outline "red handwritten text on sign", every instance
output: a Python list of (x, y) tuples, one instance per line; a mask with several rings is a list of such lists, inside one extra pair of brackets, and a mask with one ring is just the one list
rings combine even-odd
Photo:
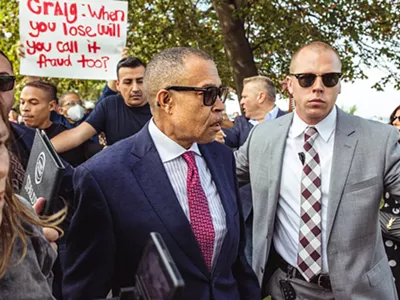
[(126, 6), (121, 9), (121, 4), (115, 5), (116, 1), (109, 2), (99, 1), (94, 2), (77, 0), (77, 2), (61, 0), (56, 1), (52, 0), (20, 0), (20, 12), (23, 5), (28, 18), (24, 21), (26, 32), (21, 29), (21, 36), (25, 36), (24, 42), (27, 56), (35, 56), (37, 67), (41, 69), (58, 66), (88, 68), (108, 70), (110, 57), (104, 48), (111, 48), (113, 38), (118, 44), (122, 44), (120, 38), (126, 39)]

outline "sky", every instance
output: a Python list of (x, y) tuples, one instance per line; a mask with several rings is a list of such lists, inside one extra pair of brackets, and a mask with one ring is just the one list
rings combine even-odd
[(392, 85), (385, 86), (383, 92), (379, 92), (370, 87), (375, 83), (384, 75), (382, 72), (375, 70), (368, 70), (367, 74), (370, 78), (366, 80), (358, 80), (353, 83), (342, 83), (342, 92), (337, 101), (339, 107), (349, 108), (354, 105), (357, 105), (356, 115), (370, 119), (374, 117), (381, 118), (388, 120), (391, 113), (400, 103), (400, 91), (396, 90)]
[[(374, 119), (379, 120), (381, 117), (384, 122), (388, 120), (391, 113), (400, 103), (400, 91), (397, 90), (391, 85), (384, 87), (384, 91), (377, 91), (371, 88), (385, 74), (378, 70), (368, 69), (370, 70), (366, 70), (366, 74), (369, 78), (365, 80), (357, 80), (353, 83), (347, 82), (342, 82), (342, 91), (337, 100), (337, 106), (346, 110), (350, 109), (354, 105), (358, 106), (355, 115), (357, 115), (369, 119)], [(233, 101), (227, 101), (226, 103), (228, 115), (239, 110), (238, 104)], [(281, 109), (286, 110), (288, 109), (288, 100), (277, 100), (277, 104)]]

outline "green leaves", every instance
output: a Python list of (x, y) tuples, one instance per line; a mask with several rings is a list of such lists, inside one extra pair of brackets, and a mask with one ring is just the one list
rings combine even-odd
[[(339, 0), (333, 2), (329, 0), (284, 0), (262, 1), (231, 0), (232, 5), (238, 8), (231, 16), (244, 22), (246, 36), (253, 51), (254, 61), (260, 74), (271, 77), (276, 83), (287, 74), (292, 53), (303, 44), (315, 40), (320, 40), (330, 43), (338, 49), (343, 61), (343, 72), (347, 80), (366, 77), (360, 66), (372, 67), (389, 65), (393, 68), (386, 68), (388, 75), (375, 87), (379, 89), (389, 82), (395, 83), (399, 88), (400, 50), (400, 1), (366, 0)], [(233, 73), (224, 51), (223, 34), (215, 11), (210, 0), (128, 0), (129, 4), (128, 18), (129, 22), (127, 43), (130, 55), (135, 55), (148, 62), (153, 55), (168, 47), (185, 46), (200, 48), (212, 55), (216, 61), (223, 83), (233, 87)], [(14, 68), (18, 71), (19, 63), (16, 54), (16, 44), (19, 39), (18, 8), (18, 0), (0, 1), (0, 48), (9, 55), (14, 64)], [(50, 79), (57, 84), (60, 92), (73, 90), (78, 91), (83, 99), (96, 99), (106, 82), (62, 79)], [(23, 79), (18, 74), (18, 83)]]

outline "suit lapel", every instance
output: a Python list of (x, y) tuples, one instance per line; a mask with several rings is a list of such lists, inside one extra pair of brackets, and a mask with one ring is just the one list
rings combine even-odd
[[(265, 158), (260, 159), (260, 178), (262, 178), (262, 173), (267, 172), (267, 183), (260, 183), (260, 186), (265, 186), (265, 194), (267, 198), (263, 200), (263, 202), (259, 204), (257, 208), (259, 211), (254, 213), (258, 215), (263, 220), (268, 220), (268, 234), (272, 234), (275, 219), (277, 203), (278, 203), (281, 180), (281, 174), (286, 143), (289, 129), (293, 119), (293, 114), (288, 115), (277, 120), (277, 126), (274, 128), (269, 127), (270, 130), (265, 133), (271, 136), (265, 139), (265, 145), (262, 147)], [(257, 178), (252, 178), (252, 180), (257, 180)]]
[(328, 243), (339, 204), (342, 198), (343, 191), (345, 186), (357, 143), (357, 138), (355, 132), (354, 126), (349, 117), (337, 107), (337, 112), (338, 112), (333, 154), (332, 160), (331, 175), (329, 193), (329, 197), (327, 221), (327, 239)]
[(135, 145), (142, 145), (140, 146), (134, 146), (131, 154), (140, 158), (138, 161), (132, 165), (131, 169), (143, 191), (156, 213), (167, 230), (186, 254), (201, 271), (207, 276), (209, 272), (204, 261), (199, 247), (195, 238), (189, 222), (182, 209), (171, 185), (167, 174), (161, 160), (148, 131), (148, 126), (146, 126), (138, 135), (138, 140), (135, 141)]
[[(234, 225), (233, 215), (237, 206), (235, 206), (235, 199), (232, 199), (230, 191), (234, 190), (234, 186), (228, 186), (229, 180), (226, 176), (226, 172), (224, 171), (229, 162), (225, 163), (226, 158), (221, 155), (217, 152), (213, 150), (215, 149), (210, 145), (205, 144), (203, 145), (199, 145), (199, 148), (206, 162), (211, 174), (212, 179), (214, 182), (221, 200), (226, 216), (226, 222), (227, 232), (224, 239), (216, 264), (214, 264), (213, 273), (218, 272), (221, 266), (226, 266), (223, 262), (230, 258), (224, 254), (231, 252), (229, 251), (232, 240), (228, 239), (229, 235), (229, 231)], [(233, 194), (235, 197), (236, 195), (234, 192)]]

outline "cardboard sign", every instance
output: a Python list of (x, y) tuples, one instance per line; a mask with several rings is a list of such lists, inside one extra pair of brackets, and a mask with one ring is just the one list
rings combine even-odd
[(128, 3), (123, 1), (85, 0), (20, 0), (19, 10), (20, 14), (20, 35), (25, 51), (25, 58), (21, 59), (20, 73), (24, 75), (84, 79), (99, 79), (103, 80), (116, 79), (116, 66), (121, 57), (122, 50), (126, 43), (127, 23), (127, 13)]

